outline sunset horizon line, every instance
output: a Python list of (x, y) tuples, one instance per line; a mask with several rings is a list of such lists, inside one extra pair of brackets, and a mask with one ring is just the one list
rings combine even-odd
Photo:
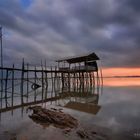
[(140, 68), (136, 67), (138, 68), (129, 68), (123, 67), (125, 68), (119, 67), (121, 68), (116, 67), (118, 68), (114, 67), (110, 67), (112, 68), (102, 68), (103, 76), (103, 77), (107, 77), (120, 76), (125, 76), (129, 77), (127, 76), (131, 77), (134, 76), (132, 77), (136, 76), (140, 76)]

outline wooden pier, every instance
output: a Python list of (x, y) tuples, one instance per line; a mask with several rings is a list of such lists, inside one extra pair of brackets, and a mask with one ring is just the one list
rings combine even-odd
[[(82, 88), (82, 91), (86, 90), (86, 87), (96, 87), (98, 93), (99, 87), (99, 86), (103, 84), (102, 73), (99, 69), (97, 63), (99, 59), (99, 57), (94, 53), (90, 53), (92, 54), (81, 55), (83, 56), (72, 57), (56, 60), (56, 66), (52, 67), (47, 67), (46, 60), (45, 63), (41, 62), (40, 66), (33, 66), (29, 64), (24, 62), (24, 58), (22, 62), (21, 68), (16, 68), (14, 64), (11, 68), (7, 67), (0, 67), (0, 70), (2, 74), (2, 76), (0, 79), (1, 83), (0, 90), (1, 97), (0, 95), (1, 108), (3, 108), (2, 100), (4, 99), (5, 101), (5, 106), (6, 108), (14, 106), (14, 98), (17, 94), (19, 98), (20, 96), (21, 104), (25, 104), (25, 96), (28, 101), (31, 92), (34, 92), (34, 101), (36, 101), (38, 94), (37, 90), (40, 90), (41, 97), (40, 101), (42, 99), (47, 99), (47, 90), (51, 89), (51, 93), (62, 90), (63, 92), (66, 91), (70, 93), (71, 91), (73, 92), (77, 91)], [(11, 99), (11, 103), (9, 103), (9, 98)], [(44, 91), (46, 91), (45, 95)]]

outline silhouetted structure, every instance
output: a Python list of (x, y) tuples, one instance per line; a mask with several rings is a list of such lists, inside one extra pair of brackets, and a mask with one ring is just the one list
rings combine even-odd
[[(54, 100), (54, 99), (51, 94), (47, 96), (47, 90), (51, 90), (52, 93), (57, 93), (59, 92), (56, 92), (61, 90), (64, 96), (65, 91), (69, 93), (69, 96), (72, 92), (76, 96), (78, 92), (87, 93), (89, 88), (87, 87), (96, 87), (97, 93), (99, 92), (99, 84), (100, 86), (102, 80), (99, 76), (99, 69), (97, 64), (97, 60), (99, 60), (99, 58), (95, 53), (74, 57), (58, 60), (56, 61), (58, 65), (54, 67), (47, 67), (46, 62), (46, 60), (44, 66), (42, 61), (39, 67), (28, 64), (25, 64), (24, 60), (23, 58), (22, 67), (20, 68), (15, 68), (15, 66), (11, 67), (12, 68), (4, 67), (0, 67), (1, 72), (4, 74), (1, 78), (1, 98), (0, 96), (1, 102), (1, 109), (6, 107), (7, 109), (14, 106), (14, 97), (17, 96), (20, 98), (20, 105), (18, 102), (18, 106), (21, 106), (26, 104), (29, 105), (30, 103), (28, 103), (29, 97), (33, 92), (34, 96), (34, 101), (30, 101), (31, 103), (33, 102), (43, 102), (44, 98), (46, 100), (50, 99)], [(41, 96), (39, 101), (37, 101), (37, 97), (39, 93)], [(60, 94), (57, 96), (55, 96), (55, 99), (61, 97)], [(5, 100), (5, 104), (2, 103), (2, 100)], [(39, 92), (36, 91), (41, 91)], [(43, 92), (46, 91), (45, 93)]]

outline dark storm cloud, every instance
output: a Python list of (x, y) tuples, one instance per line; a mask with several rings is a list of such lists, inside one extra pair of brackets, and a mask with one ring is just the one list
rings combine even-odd
[[(140, 61), (140, 45), (139, 47), (140, 39), (140, 10), (139, 8), (140, 4), (140, 0), (86, 0), (70, 0), (72, 1), (60, 0), (59, 2), (56, 0), (35, 0), (27, 7), (23, 7), (20, 0), (2, 0), (0, 3), (0, 22), (6, 29), (7, 35), (5, 32), (5, 57), (13, 59), (13, 61), (19, 60), (21, 57), (25, 57), (28, 60), (35, 62), (39, 61), (44, 58), (51, 59), (56, 59), (56, 58), (70, 55), (74, 55), (86, 52), (95, 51), (101, 58), (104, 67), (108, 67), (112, 66), (117, 67), (140, 67), (139, 59)], [(12, 56), (8, 56), (9, 53)], [(8, 63), (8, 59), (6, 59)]]

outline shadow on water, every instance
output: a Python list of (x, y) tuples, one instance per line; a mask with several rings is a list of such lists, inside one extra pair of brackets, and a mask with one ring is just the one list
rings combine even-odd
[(0, 100), (1, 107), (0, 108), (0, 113), (8, 111), (12, 111), (12, 113), (14, 109), (20, 108), (24, 108), (25, 106), (29, 106), (43, 103), (47, 102), (54, 105), (63, 107), (76, 110), (93, 114), (95, 114), (100, 110), (101, 106), (99, 105), (98, 104), (99, 98), (99, 94), (100, 90), (98, 89), (99, 87), (88, 85), (83, 84), (77, 86), (73, 85), (72, 84), (70, 88), (66, 86), (61, 88), (56, 87), (56, 84), (52, 87), (51, 88), (47, 86), (46, 87), (42, 89), (42, 87), (35, 85), (33, 85), (37, 87), (32, 88), (33, 84), (31, 85), (30, 85), (32, 89), (29, 93), (28, 91), (28, 97), (26, 93), (22, 96), (18, 93), (19, 94), (15, 93), (11, 96), (10, 97), (11, 93), (7, 91), (7, 96), (2, 97)]

